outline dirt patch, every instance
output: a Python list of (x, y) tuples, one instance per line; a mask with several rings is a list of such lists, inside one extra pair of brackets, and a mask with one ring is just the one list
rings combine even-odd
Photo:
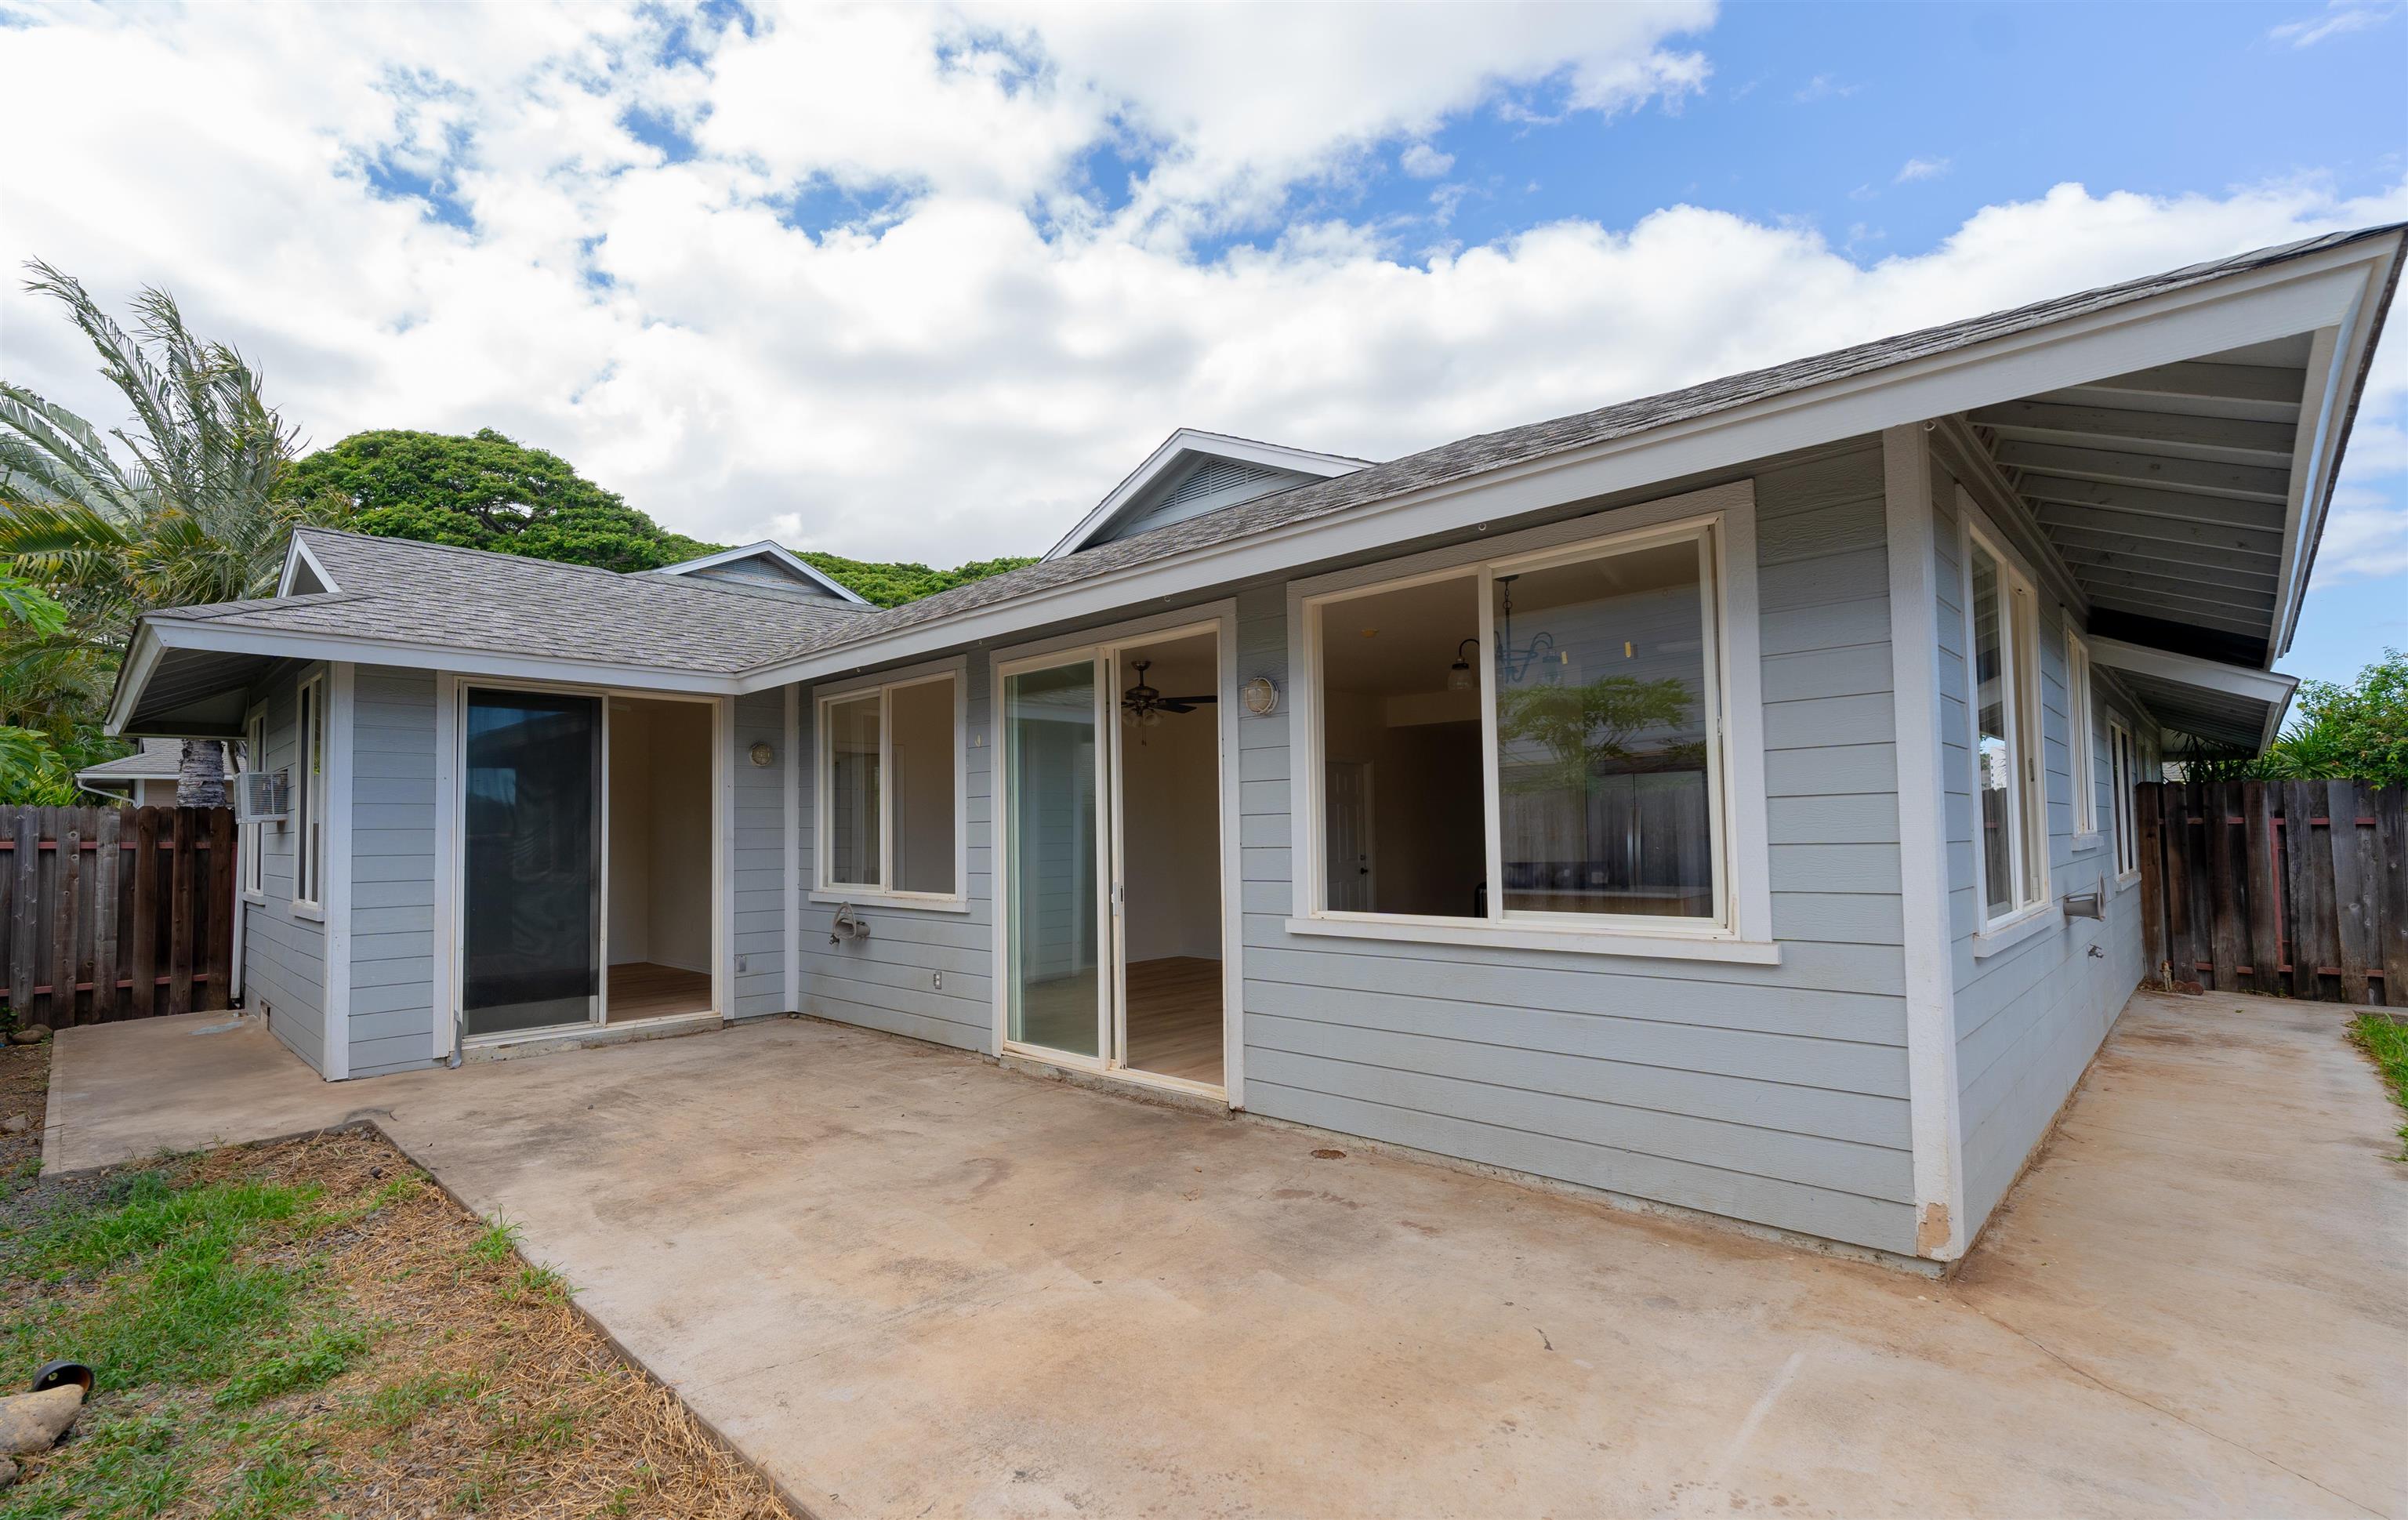
[[(0, 1044), (0, 1175), (11, 1193), (38, 1178), (45, 1118), (50, 1047), (47, 1040), (32, 1045)], [(13, 1120), (23, 1119), (22, 1127), (13, 1127)]]
[[(117, 1172), (70, 1189), (49, 1184), (17, 1191), (9, 1231), (7, 1360), (43, 1354), (88, 1355), (100, 1365), (101, 1386), (71, 1440), (28, 1464), (23, 1481), (0, 1498), (0, 1517), (117, 1513), (179, 1516), (327, 1513), (356, 1517), (630, 1515), (791, 1520), (771, 1486), (706, 1433), (672, 1394), (621, 1359), (574, 1306), (569, 1283), (517, 1254), (509, 1226), (468, 1215), (380, 1136), (348, 1133), (212, 1153)], [(283, 1286), (290, 1309), (222, 1336), (222, 1347), (173, 1367), (142, 1369), (138, 1347), (108, 1357), (117, 1312), (158, 1312), (171, 1269), (121, 1255), (95, 1268), (89, 1244), (138, 1214), (204, 1198), (301, 1200), (288, 1216), (256, 1205), (227, 1261), (226, 1280)], [(193, 1231), (219, 1226), (194, 1202)], [(30, 1368), (3, 1365), (0, 1377), (12, 1384)]]

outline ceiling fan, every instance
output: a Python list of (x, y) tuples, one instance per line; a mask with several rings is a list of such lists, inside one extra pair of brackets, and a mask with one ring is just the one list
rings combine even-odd
[(1186, 713), (1194, 710), (1197, 705), (1214, 703), (1218, 698), (1212, 695), (1165, 696), (1145, 679), (1151, 660), (1139, 660), (1133, 665), (1139, 681), (1124, 694), (1121, 703), (1124, 723), (1148, 727), (1158, 725), (1164, 713)]

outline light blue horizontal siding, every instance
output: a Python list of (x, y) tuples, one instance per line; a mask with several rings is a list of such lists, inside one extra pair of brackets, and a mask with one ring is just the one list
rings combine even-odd
[[(731, 848), (728, 860), (729, 953), (742, 962), (745, 970), (733, 974), (731, 1017), (740, 1018), (791, 1011), (785, 991), (785, 784), (796, 759), (786, 753), (784, 693), (775, 689), (736, 698), (731, 764), (734, 767)], [(768, 743), (776, 759), (768, 767), (752, 765), (748, 756), (754, 743)]]
[[(805, 900), (802, 936), (803, 1011), (819, 1016), (959, 1048), (993, 1053), (992, 755), (988, 662), (982, 652), (970, 657), (966, 680), (968, 737), (964, 770), (969, 912), (950, 912), (875, 904), (860, 910), (873, 929), (868, 939), (831, 944), (826, 928), (838, 906)], [(794, 780), (801, 808), (800, 868), (806, 886), (815, 879), (815, 699), (808, 688), (799, 698), (802, 734)]]
[(354, 672), (351, 808), (351, 989), (347, 1023), (351, 1076), (359, 1078), (433, 1065), (436, 997), (434, 980), (436, 678), (431, 671), (362, 665)]
[[(2044, 790), (2047, 807), (2051, 897), (2105, 885), (2106, 919), (2062, 921), (1993, 955), (1976, 958), (1972, 948), (1983, 916), (1977, 887), (1972, 767), (1973, 721), (1963, 601), (1961, 532), (1956, 479), (1937, 461), (1933, 462), (1943, 804), (1964, 1183), (1969, 1236), (1989, 1217), (2072, 1090), (2143, 973), (2137, 889), (2117, 890), (2114, 879), (2114, 847), (2106, 766), (2105, 720), (2117, 707), (2105, 683), (2094, 684), (2092, 787), (2101, 827), (2098, 846), (2076, 853), (2073, 847), (2065, 609), (2042, 579), (2037, 583)], [(2123, 721), (2137, 734), (2144, 726), (2127, 711)]]
[[(1913, 1180), (1907, 1109), (1895, 748), (1881, 454), (1870, 438), (1761, 469), (1756, 477), (1771, 885), (1784, 964), (1768, 968), (1292, 935), (1291, 735), (1286, 712), (1240, 722), (1247, 1104), (1255, 1111), (1829, 1238), (1911, 1251)], [(1273, 584), (1240, 595), (1240, 679), (1288, 676), (1285, 588)]]
[[(263, 900), (245, 905), (244, 1003), (247, 1009), (265, 1011), (270, 1031), (313, 1068), (324, 1072), (324, 925), (292, 911), (298, 829), (290, 821), (249, 825), (239, 848), (260, 852)], [(252, 702), (265, 702), (265, 753), (252, 762), (261, 769), (284, 769), (298, 780), (297, 675), (288, 670), (250, 694)]]
[[(1239, 720), (1238, 779), (1246, 1104), (1256, 1112), (1885, 1250), (1913, 1249), (1913, 1183), (1907, 1109), (1898, 819), (1882, 461), (1876, 439), (1859, 439), (1756, 470), (1771, 886), (1783, 965), (1760, 967), (1293, 935), (1293, 756), (1289, 711)], [(991, 708), (983, 651), (971, 663), (972, 911), (965, 916), (875, 907), (868, 940), (828, 946), (822, 904), (807, 911), (802, 958), (807, 1011), (976, 1050), (991, 1042)], [(1238, 588), (1238, 680), (1289, 677), (1284, 581)], [(811, 746), (807, 733), (796, 779), (809, 803)]]

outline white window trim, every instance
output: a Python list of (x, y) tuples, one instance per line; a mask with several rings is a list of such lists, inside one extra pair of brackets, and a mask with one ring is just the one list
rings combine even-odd
[(2092, 665), (2088, 646), (2069, 615), (2063, 620), (2070, 772), (2072, 782), (2071, 789), (2073, 850), (2083, 852), (2097, 849), (2104, 842), (2097, 804), (2096, 748), (2094, 727), (2098, 717)]
[(1985, 958), (2004, 951), (2061, 922), (2063, 916), (2053, 900), (2043, 900), (2024, 907), (2013, 914), (1990, 925), (1971, 938), (1971, 954), (1975, 959)]
[[(2053, 903), (2045, 813), (2044, 726), (2038, 720), (2038, 595), (2027, 566), (1981, 523), (1981, 509), (1960, 487), (1958, 500), (1962, 537), (1959, 553), (1966, 670), (1966, 707), (1974, 862), (1975, 908), (1983, 922), (1973, 939), (1975, 956), (1992, 954), (2026, 936), (2027, 921)], [(2015, 784), (2009, 787), (2009, 877), (2018, 899), (2004, 911), (1990, 917), (1983, 888), (1986, 876), (1985, 842), (1981, 825), (1981, 775), (1978, 652), (1971, 557), (1976, 545), (1999, 566), (2006, 724), (2010, 753), (2019, 767)], [(2031, 600), (2030, 648), (2025, 648), (2012, 603), (2018, 593)], [(2031, 865), (2031, 896), (2023, 896), (2027, 861)], [(2037, 729), (2042, 741), (2036, 748), (2026, 741), (2026, 729)], [(2030, 816), (2035, 799), (2041, 811), (2037, 821)]]
[[(241, 840), (241, 896), (248, 904), (265, 904), (264, 860), (268, 824), (263, 820), (244, 826), (248, 838)], [(250, 707), (245, 717), (245, 772), (265, 772), (266, 768), (267, 703), (264, 700)]]
[[(1301, 758), (1291, 769), (1294, 882), (1288, 933), (1770, 965), (1781, 960), (1771, 924), (1756, 557), (1754, 481), (1749, 480), (1290, 583), (1289, 590), (1290, 749)], [(1710, 782), (1721, 805), (1715, 842), (1718, 920), (1689, 925), (1661, 919), (1567, 914), (1556, 917), (1504, 916), (1501, 891), (1490, 894), (1490, 917), (1432, 917), (1331, 911), (1321, 907), (1326, 877), (1321, 815), (1322, 738), (1319, 718), (1319, 608), (1354, 595), (1467, 577), (1477, 580), (1483, 649), (1492, 648), (1490, 587), (1495, 570), (1568, 560), (1701, 536), (1710, 547), (1714, 607), (1705, 631), (1721, 708), (1716, 744), (1710, 745)], [(1491, 674), (1483, 657), (1483, 751), (1492, 796), (1496, 764)], [(1489, 881), (1501, 882), (1499, 818), (1484, 801)]]
[(2140, 881), (2136, 810), (2130, 794), (2139, 782), (2141, 760), (2138, 739), (2117, 715), (2106, 715), (2110, 753), (2111, 815), (2114, 836), (2114, 879), (2119, 889), (2132, 886)]
[[(813, 691), (811, 782), (814, 798), (810, 901), (816, 904), (848, 903), (965, 913), (968, 911), (968, 656), (870, 677), (824, 684)], [(952, 681), (953, 748), (954, 890), (940, 894), (905, 892), (883, 884), (893, 864), (891, 767), (891, 704), (893, 691), (944, 681)], [(879, 697), (882, 787), (879, 816), (881, 882), (845, 883), (831, 880), (832, 839), (828, 709), (835, 704), (873, 695)]]
[[(325, 875), (332, 852), (322, 849), (313, 852), (310, 835), (313, 825), (322, 842), (327, 839), (331, 825), (325, 814), (327, 800), (326, 774), (331, 754), (332, 724), (325, 710), (330, 692), (326, 670), (322, 667), (296, 683), (294, 763), (297, 811), (291, 911), (297, 916), (319, 921), (324, 920)], [(312, 761), (310, 720), (313, 715), (324, 738)], [(302, 888), (305, 873), (317, 896), (303, 896)]]

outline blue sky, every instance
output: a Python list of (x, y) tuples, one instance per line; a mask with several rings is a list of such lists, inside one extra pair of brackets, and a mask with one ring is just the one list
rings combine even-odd
[[(941, 562), (1043, 548), (1175, 425), (1201, 425), (1375, 457), (2332, 227), (2408, 216), (2408, 21), (2398, 3), (2168, 6), (1708, 5), (794, 9), (636, 4), (120, 8), (0, 1), (16, 63), (0, 131), (53, 149), (0, 162), (0, 261), (50, 258), (115, 302), (156, 283), (265, 365), (287, 414), (322, 444), (364, 427), (497, 428), (557, 452), (681, 532)], [(2384, 350), (2290, 669), (2341, 679), (2408, 630), (2408, 366)], [(50, 311), (0, 290), (0, 352), (10, 377), (115, 422), (83, 351)]]

